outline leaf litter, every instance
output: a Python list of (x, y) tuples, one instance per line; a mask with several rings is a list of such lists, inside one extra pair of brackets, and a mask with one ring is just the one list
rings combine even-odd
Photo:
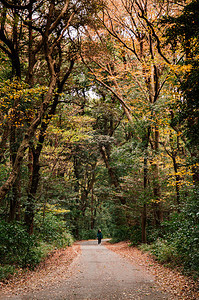
[[(69, 266), (76, 256), (80, 254), (80, 245), (75, 244), (71, 247), (67, 247), (66, 249), (60, 249), (51, 253), (45, 261), (41, 262), (35, 271), (27, 270), (25, 271), (19, 270), (18, 274), (13, 276), (5, 283), (0, 282), (1, 291), (0, 294), (0, 299), (3, 299), (3, 295), (10, 296), (23, 294), (24, 295), (31, 292), (39, 291), (48, 286), (55, 285), (60, 283), (67, 279), (70, 275), (68, 271)], [(174, 295), (175, 299), (184, 300), (199, 300), (198, 283), (189, 277), (181, 274), (178, 270), (171, 269), (164, 266), (153, 259), (148, 253), (144, 253), (136, 247), (129, 247), (129, 242), (122, 242), (115, 244), (111, 244), (107, 242), (103, 244), (109, 249), (115, 252), (121, 256), (138, 265), (143, 268), (148, 272), (153, 274), (157, 283), (158, 283), (161, 289)]]
[(41, 262), (35, 270), (21, 270), (23, 269), (18, 270), (18, 273), (13, 276), (6, 282), (0, 282), (0, 299), (3, 299), (4, 295), (9, 296), (24, 294), (35, 291), (38, 291), (44, 288), (53, 284), (57, 284), (67, 279), (70, 275), (68, 271), (69, 266), (76, 256), (80, 254), (80, 245), (74, 244), (73, 246), (62, 249), (55, 250), (49, 254), (49, 255), (45, 260)]
[(143, 268), (148, 272), (153, 273), (156, 282), (160, 285), (161, 289), (174, 295), (176, 299), (183, 300), (199, 300), (199, 281), (194, 281), (191, 277), (181, 274), (179, 270), (172, 269), (161, 264), (154, 260), (152, 256), (148, 253), (144, 253), (136, 247), (130, 247), (128, 242), (120, 242), (115, 244), (111, 244), (107, 242), (105, 245), (107, 248), (115, 252), (133, 263), (137, 264)]

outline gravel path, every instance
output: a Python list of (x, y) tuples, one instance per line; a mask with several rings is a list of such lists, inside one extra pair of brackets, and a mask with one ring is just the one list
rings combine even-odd
[(4, 300), (31, 300), (35, 299), (42, 300), (51, 300), (49, 299), (57, 300), (66, 299), (64, 300), (80, 299), (84, 300), (89, 299), (95, 300), (100, 299), (108, 300), (109, 299), (146, 299), (150, 300), (163, 299), (175, 299), (171, 295), (164, 293), (156, 283), (155, 283), (153, 275), (148, 274), (141, 266), (134, 265), (107, 248), (103, 245), (97, 245), (97, 241), (87, 241), (85, 242), (81, 242), (81, 255), (77, 256), (72, 263), (67, 271), (68, 277), (66, 277), (61, 281), (44, 286), (39, 290), (33, 290), (25, 294), (7, 297), (4, 297)]

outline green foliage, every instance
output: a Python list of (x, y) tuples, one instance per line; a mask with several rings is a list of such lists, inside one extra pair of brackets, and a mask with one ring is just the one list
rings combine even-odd
[(47, 256), (49, 252), (56, 248), (61, 248), (66, 246), (70, 246), (73, 242), (73, 238), (66, 228), (65, 222), (60, 217), (56, 216), (51, 213), (47, 213), (43, 221), (42, 215), (37, 214), (35, 221), (35, 234), (30, 236), (27, 232), (26, 227), (22, 224), (18, 222), (8, 223), (4, 221), (0, 221), (0, 280), (8, 279), (11, 274), (15, 273), (16, 269), (20, 267), (23, 268), (33, 268), (43, 259)]
[(113, 211), (111, 215), (112, 219), (112, 222), (110, 226), (111, 228), (111, 236), (115, 242), (117, 242), (125, 240), (129, 240), (131, 232), (130, 228), (127, 224), (126, 216), (125, 215), (123, 211), (119, 210), (119, 208), (112, 210)]
[(151, 249), (151, 253), (157, 258), (159, 262), (163, 263), (167, 263), (172, 262), (176, 259), (177, 255), (177, 253), (176, 248), (172, 245), (166, 240), (158, 239), (158, 241), (157, 239), (153, 245), (152, 245)]
[(184, 61), (184, 65), (188, 67), (184, 74), (180, 84), (180, 89), (182, 93), (184, 100), (180, 99), (178, 104), (180, 108), (173, 119), (172, 125), (176, 126), (178, 122), (179, 122), (190, 145), (198, 145), (199, 137), (199, 124), (198, 120), (199, 114), (199, 90), (198, 86), (199, 74), (199, 63), (198, 59), (199, 49), (198, 39), (199, 35), (199, 21), (198, 17), (199, 11), (199, 0), (194, 0), (186, 5), (179, 16), (173, 17), (163, 17), (161, 22), (165, 23), (170, 25), (166, 31), (167, 42), (171, 44), (174, 49), (177, 45), (177, 41), (183, 47), (186, 57)]
[(52, 244), (46, 243), (48, 242), (40, 241), (38, 245), (38, 250), (40, 251), (41, 255), (41, 260), (45, 259), (49, 254), (50, 253), (55, 249), (55, 246)]
[(160, 227), (153, 228), (155, 227), (151, 224), (150, 223), (147, 227), (147, 239), (148, 243), (152, 243), (159, 239), (161, 236), (161, 239), (164, 235), (164, 231), (163, 224), (160, 225)]
[(10, 265), (0, 265), (0, 281), (4, 281), (5, 279), (9, 279), (9, 277), (15, 273), (16, 273), (16, 268), (14, 266)]
[(162, 224), (162, 235), (165, 231), (164, 239), (158, 238), (156, 237), (154, 242), (150, 245), (142, 245), (141, 248), (144, 251), (149, 251), (162, 263), (166, 263), (179, 264), (183, 265), (185, 270), (194, 273), (198, 276), (199, 274), (199, 253), (198, 249), (199, 237), (199, 204), (198, 200), (199, 196), (199, 190), (194, 190), (191, 196), (186, 199), (187, 202), (183, 204), (181, 213), (175, 213), (171, 216), (170, 220)]
[(179, 257), (185, 268), (185, 269), (198, 272), (199, 274), (199, 253), (198, 249), (199, 239), (199, 201), (198, 203), (199, 195), (199, 190), (194, 190), (191, 196), (185, 200), (187, 201), (184, 205), (180, 214), (174, 214), (169, 222), (165, 223), (166, 229), (168, 231), (167, 238), (172, 246), (175, 247)]
[(198, 146), (199, 140), (199, 124), (198, 120), (199, 114), (199, 84), (198, 86), (199, 78), (199, 61), (192, 61), (192, 67), (191, 71), (187, 74), (185, 74), (184, 79), (181, 85), (182, 90), (184, 94), (184, 103), (181, 104), (181, 110), (179, 118), (180, 123), (183, 124), (184, 121), (185, 123), (184, 125), (185, 129), (185, 133), (190, 144)]
[(7, 179), (7, 176), (9, 169), (6, 165), (1, 165), (0, 172), (0, 182), (1, 186), (2, 184), (5, 180), (6, 177)]
[(35, 236), (30, 236), (27, 232), (25, 227), (19, 223), (15, 222), (16, 223), (8, 223), (4, 221), (0, 221), (0, 263), (5, 265), (8, 264), (12, 265), (13, 264), (20, 267), (29, 267), (33, 268), (37, 264), (40, 262), (41, 254), (38, 250)]
[(12, 77), (11, 64), (9, 59), (3, 51), (1, 51), (0, 54), (0, 82), (2, 82)]
[(141, 227), (140, 225), (134, 225), (133, 227), (132, 225), (130, 236), (131, 245), (134, 246), (132, 245), (137, 245), (141, 243), (142, 236)]
[(69, 246), (73, 243), (73, 239), (71, 235), (66, 228), (66, 223), (62, 218), (61, 216), (57, 216), (52, 213), (46, 213), (45, 217), (44, 217), (39, 213), (38, 213), (35, 218), (35, 231), (38, 235), (41, 240), (47, 243), (53, 244), (55, 247), (60, 248), (67, 246)]
[(144, 252), (150, 252), (151, 248), (151, 245), (146, 243), (147, 244), (142, 244), (137, 247)]
[(95, 229), (88, 229), (90, 230), (83, 229), (82, 231), (81, 229), (79, 235), (80, 239), (85, 240), (92, 239), (96, 239), (97, 235), (97, 230)]

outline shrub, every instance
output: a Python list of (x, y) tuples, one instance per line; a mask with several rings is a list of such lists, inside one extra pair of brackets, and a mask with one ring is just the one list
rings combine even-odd
[(176, 248), (170, 245), (167, 240), (158, 239), (158, 240), (150, 245), (144, 244), (140, 245), (139, 247), (142, 251), (146, 252), (150, 252), (160, 263), (171, 263), (176, 262), (177, 252)]
[(58, 248), (63, 248), (67, 246), (71, 246), (74, 241), (74, 240), (71, 234), (67, 232), (63, 232), (57, 239), (53, 241), (54, 246)]
[(109, 228), (110, 226), (110, 234), (112, 238), (115, 242), (118, 242), (131, 239), (130, 238), (131, 233), (131, 229), (130, 226), (128, 226), (127, 218), (124, 212), (120, 207), (121, 206), (117, 206), (115, 207), (111, 207), (110, 211), (111, 215), (111, 222)]
[(16, 270), (14, 266), (8, 265), (0, 265), (0, 281), (4, 281), (4, 280), (9, 278), (9, 277), (15, 273), (16, 273)]
[(79, 233), (79, 238), (83, 240), (94, 239), (98, 238), (97, 237), (97, 231), (96, 229), (92, 229), (88, 230), (84, 229), (86, 230), (81, 230)]
[(41, 240), (48, 243), (53, 244), (55, 247), (60, 248), (67, 246), (70, 246), (73, 242), (73, 238), (69, 231), (66, 229), (66, 225), (64, 220), (60, 219), (62, 218), (57, 216), (51, 213), (47, 213), (44, 219), (41, 214), (37, 214), (35, 217), (35, 231), (40, 239)]
[(10, 273), (11, 274), (15, 271), (15, 267), (17, 268), (19, 267), (24, 268), (26, 267), (33, 268), (51, 251), (55, 248), (62, 248), (66, 246), (70, 246), (73, 242), (73, 239), (71, 235), (66, 229), (65, 222), (59, 218), (51, 214), (47, 214), (47, 215), (43, 222), (43, 218), (38, 214), (36, 218), (35, 235), (30, 236), (27, 232), (26, 228), (22, 223), (16, 222), (8, 223), (4, 221), (0, 221), (0, 276), (1, 280), (8, 278)]
[(132, 246), (137, 245), (141, 243), (142, 237), (141, 226), (137, 225), (133, 225), (135, 226), (132, 226), (129, 237), (130, 237), (131, 244)]
[(199, 239), (199, 190), (195, 190), (190, 197), (186, 199), (186, 201), (182, 207), (182, 210), (180, 214), (173, 214), (170, 221), (164, 224), (168, 233), (167, 234), (167, 238), (171, 246), (176, 248), (177, 253), (179, 258), (184, 266), (186, 270), (197, 271), (195, 272), (199, 273), (199, 253), (198, 249)]
[(164, 263), (168, 263), (173, 262), (176, 260), (177, 254), (176, 248), (168, 243), (168, 241), (159, 239), (153, 244), (151, 251), (152, 254), (155, 255), (155, 256), (159, 262)]
[(162, 236), (164, 231), (164, 239), (159, 238), (150, 245), (148, 246), (142, 246), (140, 249), (150, 251), (161, 263), (168, 262), (172, 262), (183, 265), (185, 270), (195, 275), (196, 277), (199, 276), (199, 253), (198, 249), (199, 239), (199, 190), (195, 189), (191, 195), (185, 199), (186, 201), (182, 206), (180, 213), (174, 213), (170, 216), (170, 220), (162, 224), (161, 232)]
[(34, 267), (40, 261), (41, 255), (36, 247), (37, 245), (36, 241), (35, 236), (31, 236), (26, 232), (26, 228), (18, 222), (8, 223), (4, 221), (0, 221), (0, 262), (3, 264), (14, 264), (20, 267)]

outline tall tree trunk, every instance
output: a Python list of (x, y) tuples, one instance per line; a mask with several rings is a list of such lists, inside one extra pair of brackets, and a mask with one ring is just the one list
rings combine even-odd
[(6, 150), (7, 146), (7, 141), (9, 136), (10, 130), (9, 126), (8, 125), (8, 121), (7, 119), (5, 125), (2, 126), (3, 132), (1, 137), (0, 146), (0, 163), (2, 163), (4, 159), (4, 154)]
[[(111, 181), (111, 183), (119, 192), (121, 189), (120, 184), (116, 174), (114, 170), (110, 165), (110, 150), (109, 148), (105, 148), (105, 146), (100, 146), (100, 152), (103, 158), (105, 164), (108, 171), (109, 176)], [(126, 203), (126, 200), (121, 196), (120, 195), (119, 199), (122, 205)]]
[[(80, 214), (80, 207), (79, 209), (80, 201), (79, 196), (80, 186), (79, 182), (80, 178), (80, 168), (78, 159), (74, 154), (73, 161), (74, 172), (76, 179), (76, 181), (74, 185), (75, 199), (75, 206), (76, 206), (74, 218), (75, 227), (73, 231), (74, 236), (77, 238), (79, 237), (79, 230), (78, 221)], [(75, 152), (78, 151), (78, 144), (75, 149)]]
[(29, 15), (28, 16), (29, 28), (28, 26), (29, 33), (28, 50), (28, 59), (29, 57), (28, 66), (28, 70), (26, 78), (26, 80), (30, 87), (32, 87), (34, 83), (33, 70), (36, 61), (35, 58), (35, 54), (33, 50), (33, 37), (32, 20), (32, 4), (31, 2), (28, 11)]
[[(155, 226), (160, 226), (161, 223), (163, 219), (162, 208), (160, 197), (161, 197), (161, 193), (159, 179), (159, 164), (156, 162), (153, 166), (153, 185), (154, 201), (153, 205), (154, 215), (154, 222)], [(154, 148), (156, 155), (158, 155), (159, 149), (159, 129), (157, 125), (155, 125), (154, 131)]]
[(141, 221), (142, 227), (142, 243), (146, 243), (147, 241), (146, 231), (147, 215), (147, 209), (146, 198), (148, 182), (148, 150), (149, 140), (151, 132), (151, 128), (150, 125), (147, 129), (145, 134), (142, 140), (144, 147), (143, 145), (144, 155), (144, 176), (143, 180), (144, 188), (144, 201), (142, 211)]
[(49, 115), (48, 119), (44, 122), (42, 122), (38, 140), (38, 143), (36, 149), (35, 149), (33, 145), (30, 146), (30, 150), (29, 154), (32, 159), (32, 167), (30, 163), (29, 169), (30, 173), (28, 195), (27, 199), (27, 203), (25, 213), (25, 223), (27, 227), (29, 233), (32, 234), (33, 232), (34, 210), (35, 202), (35, 198), (37, 191), (38, 186), (40, 177), (39, 170), (40, 172), (40, 166), (39, 162), (41, 151), (42, 151), (45, 138), (45, 134), (48, 127), (48, 125), (52, 117), (55, 113), (58, 102), (59, 97), (60, 96), (56, 95), (53, 102)]
[(32, 166), (32, 174), (30, 174), (31, 178), (29, 192), (28, 190), (27, 204), (26, 204), (24, 220), (27, 227), (28, 233), (31, 234), (33, 233), (33, 224), (34, 218), (35, 202), (35, 198), (38, 186), (40, 176), (39, 175), (40, 166), (39, 163), (39, 159), (41, 151), (34, 151), (32, 148), (32, 159), (33, 157)]
[(180, 200), (180, 176), (176, 173), (178, 173), (178, 168), (176, 160), (176, 157), (173, 155), (172, 157), (174, 170), (175, 172), (175, 182), (176, 196), (176, 200), (178, 207), (179, 210)]
[[(10, 202), (9, 221), (19, 220), (20, 216), (20, 206), (21, 190), (21, 186), (20, 173), (19, 173), (12, 187), (11, 194)], [(16, 155), (16, 154), (18, 150), (21, 138), (20, 130), (16, 128), (15, 123), (16, 119), (14, 115), (18, 113), (16, 111), (15, 113), (12, 117), (10, 135), (10, 158), (12, 166), (13, 167), (15, 163)]]
[[(142, 219), (141, 217), (142, 221), (142, 243), (146, 243), (147, 239), (146, 238), (146, 229), (147, 213), (147, 208), (146, 201), (144, 198), (144, 202), (142, 210)], [(147, 161), (147, 157), (145, 157), (144, 160), (144, 193), (146, 193), (147, 183), (148, 172)]]
[(195, 185), (199, 185), (199, 167), (198, 163), (199, 159), (199, 150), (195, 145), (191, 150), (191, 154), (193, 167), (192, 168), (193, 178), (193, 182)]
[(20, 193), (21, 188), (20, 188), (21, 186), (20, 175), (19, 175), (14, 184), (12, 188), (12, 193), (10, 201), (10, 207), (9, 216), (8, 220), (11, 221), (17, 220), (18, 222), (20, 219), (20, 214), (21, 216), (20, 207), (20, 203), (21, 191)]
[(95, 229), (94, 228), (94, 196), (93, 189), (92, 187), (91, 194), (91, 230)]

